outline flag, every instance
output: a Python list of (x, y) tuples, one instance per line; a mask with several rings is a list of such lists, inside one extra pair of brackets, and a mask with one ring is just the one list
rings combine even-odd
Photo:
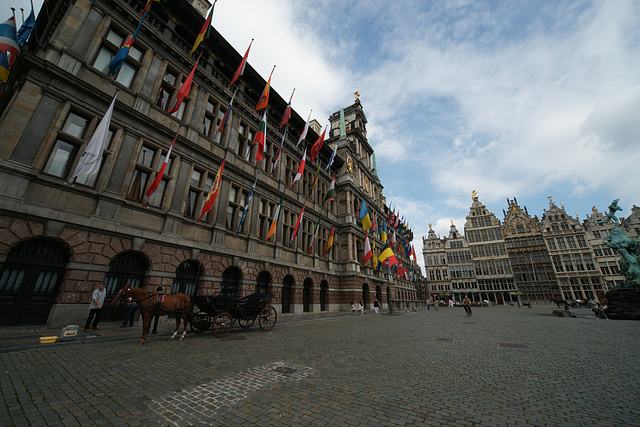
[(6, 21), (0, 24), (0, 51), (5, 51), (10, 53), (10, 57), (9, 68), (11, 67), (14, 60), (20, 53), (20, 49), (17, 37), (15, 19), (13, 16)]
[(167, 112), (171, 114), (175, 113), (179, 108), (185, 98), (189, 96), (196, 68), (200, 58), (200, 54), (192, 70), (188, 76), (183, 83), (177, 94), (176, 100), (176, 104), (173, 109)]
[(392, 232), (389, 241), (391, 246), (393, 247), (396, 243), (396, 235), (395, 230), (392, 230)]
[(7, 53), (3, 51), (0, 51), (0, 83), (4, 83), (8, 80), (9, 74), (9, 67), (8, 62)]
[(289, 245), (290, 246), (296, 238), (302, 221), (305, 207), (304, 203), (303, 206), (297, 221), (292, 235), (290, 240)]
[(256, 186), (257, 180), (260, 174), (260, 172), (258, 171), (253, 185), (247, 200), (246, 207), (245, 205), (244, 210), (237, 229), (237, 234), (239, 234), (246, 214), (249, 208), (254, 191)]
[(229, 85), (229, 89), (238, 78), (239, 77), (243, 75), (245, 69), (246, 63), (252, 43), (254, 39), (252, 39), (249, 46), (246, 51), (233, 77)]
[(315, 229), (313, 237), (310, 245), (307, 251), (307, 252), (309, 255), (312, 251), (314, 247), (315, 243), (317, 239), (319, 227), (321, 220), (321, 215), (318, 219)]
[(386, 223), (385, 219), (383, 219), (381, 231), (381, 241), (382, 243), (386, 243), (387, 239), (387, 232)]
[(270, 88), (270, 82), (273, 72), (275, 69), (275, 64), (266, 84), (261, 96), (259, 100), (258, 101), (255, 111), (258, 111), (266, 107), (268, 103)]
[(376, 256), (375, 255), (375, 239), (373, 239), (372, 242), (372, 258), (373, 268), (377, 270), (378, 266), (378, 261)]
[(271, 236), (275, 234), (279, 217), (280, 217), (280, 213), (282, 209), (283, 204), (284, 192), (282, 193), (281, 199), (278, 206), (277, 205), (276, 211), (273, 218), (267, 235), (264, 241), (268, 241)]
[(308, 117), (307, 122), (306, 122), (302, 132), (298, 141), (296, 145), (296, 148), (300, 143), (300, 142), (304, 140), (307, 134), (309, 126), (310, 118), (310, 116), (313, 110), (311, 110)]
[(145, 206), (149, 204), (150, 199), (157, 189), (161, 181), (169, 160), (172, 149), (179, 133), (181, 127), (179, 127), (177, 132), (166, 155), (163, 163), (154, 180), (147, 190), (144, 197), (142, 206)]
[(279, 128), (280, 128), (287, 124), (290, 118), (291, 114), (291, 103), (293, 95), (295, 92), (295, 88), (294, 88), (289, 101), (287, 105), (284, 113), (280, 123)]
[(325, 246), (323, 254), (323, 258), (325, 257), (327, 253), (331, 248), (333, 244), (334, 231), (334, 227), (332, 227), (329, 237)]
[(117, 95), (117, 90), (107, 111), (98, 125), (85, 149), (85, 150), (76, 167), (69, 182), (72, 182), (78, 176), (94, 174), (98, 172), (101, 164), (103, 154), (107, 141), (111, 119)]
[(338, 149), (339, 141), (336, 141), (334, 148), (329, 161), (325, 169), (326, 170), (328, 170), (330, 166), (331, 166), (333, 162)]
[[(165, 4), (167, 3), (167, 0), (147, 0), (147, 2), (144, 9), (143, 8), (142, 15), (144, 15), (145, 14), (153, 2), (157, 2)], [(48, 0), (45, 0), (45, 3), (48, 3)]]
[(362, 222), (362, 226), (364, 231), (367, 231), (370, 227), (371, 229), (371, 222), (369, 214), (365, 200), (363, 199), (359, 214), (359, 218)]
[(280, 146), (274, 160), (270, 174), (272, 176), (274, 172), (280, 157), (284, 143), (286, 134), (286, 130), (285, 130), (282, 137)]
[(397, 265), (397, 267), (396, 274), (397, 278), (402, 278), (402, 277), (404, 274), (404, 268), (401, 262), (400, 261)]
[(306, 147), (305, 149), (298, 170), (291, 185), (292, 189), (294, 185), (299, 181), (303, 174), (306, 160)]
[(217, 0), (215, 0), (212, 6), (208, 16), (205, 21), (198, 35), (190, 52), (190, 56), (192, 56), (194, 52), (201, 43), (204, 40), (208, 39), (210, 30), (210, 26), (215, 5)]
[(364, 254), (363, 265), (365, 264), (372, 258), (373, 254), (369, 239), (367, 234), (365, 239), (364, 246)]
[(231, 113), (233, 100), (237, 92), (237, 88), (236, 90), (232, 96), (226, 112), (225, 113), (221, 121), (219, 126), (214, 133), (213, 139), (215, 140), (216, 137), (218, 133), (222, 133)]
[(319, 164), (314, 177), (314, 180), (310, 188), (310, 192), (312, 192), (316, 186), (318, 182), (319, 176), (319, 172), (321, 165), (321, 163), (319, 163)]
[(345, 120), (344, 111), (342, 107), (340, 110), (340, 135), (339, 139), (346, 139), (346, 131)]
[(334, 174), (327, 193), (323, 201), (323, 206), (325, 202), (334, 200), (335, 198), (335, 174)]
[(315, 162), (314, 161), (320, 150), (323, 144), (327, 127), (326, 128), (326, 125), (324, 130), (312, 147), (311, 152), (311, 162)]
[(110, 74), (115, 75), (120, 69), (128, 56), (129, 52), (148, 13), (149, 9), (147, 9), (147, 13), (143, 15), (133, 35), (128, 38), (109, 64), (108, 69), (109, 67)]
[(413, 245), (411, 245), (411, 252), (410, 254), (413, 258), (416, 263), (417, 261), (417, 259), (415, 249)]
[(20, 28), (17, 33), (17, 40), (19, 45), (22, 46), (26, 43), (33, 29), (37, 28), (36, 27), (35, 17), (33, 8), (33, 4), (31, 4), (31, 11), (29, 15)]
[(263, 117), (258, 130), (254, 138), (253, 144), (258, 143), (258, 147), (256, 155), (256, 162), (265, 159), (264, 153), (266, 146), (266, 109), (263, 115)]
[(379, 261), (385, 265), (386, 267), (390, 267), (392, 265), (397, 264), (397, 260), (390, 247), (382, 251), (382, 252), (378, 258), (378, 262)]
[(202, 211), (198, 221), (199, 223), (205, 214), (211, 210), (219, 191), (221, 183), (221, 178), (223, 170), (226, 160), (226, 154), (215, 176), (214, 182), (211, 188), (203, 205)]

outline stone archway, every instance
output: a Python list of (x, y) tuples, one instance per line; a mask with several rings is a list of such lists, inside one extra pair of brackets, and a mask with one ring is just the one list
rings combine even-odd
[(320, 310), (323, 311), (327, 311), (328, 309), (327, 298), (328, 300), (328, 282), (324, 279), (321, 283), (320, 292)]
[(313, 311), (312, 308), (313, 291), (312, 290), (314, 284), (312, 278), (306, 278), (303, 283), (303, 312), (309, 312)]
[(295, 280), (292, 275), (288, 275), (283, 278), (282, 299), (282, 308), (281, 313), (291, 313), (291, 305), (292, 295), (293, 289), (295, 285)]
[(65, 246), (55, 240), (37, 237), (21, 242), (11, 249), (0, 272), (0, 325), (39, 324), (46, 324), (52, 306), (55, 300), (69, 257), (69, 252)]

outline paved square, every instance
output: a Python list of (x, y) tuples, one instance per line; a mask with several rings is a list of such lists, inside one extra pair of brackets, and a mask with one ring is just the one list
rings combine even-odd
[(0, 382), (3, 404), (0, 408), (0, 425), (279, 425), (560, 425), (640, 425), (640, 322), (595, 320), (588, 309), (577, 309), (580, 319), (552, 317), (552, 306), (541, 308), (494, 307), (475, 308), (470, 319), (460, 307), (397, 315), (342, 316), (277, 324), (272, 331), (232, 329), (231, 334), (247, 339), (221, 341), (208, 332), (200, 335), (189, 334), (183, 342), (168, 341), (166, 336), (153, 336), (143, 347), (135, 339), (37, 347), (0, 354)]

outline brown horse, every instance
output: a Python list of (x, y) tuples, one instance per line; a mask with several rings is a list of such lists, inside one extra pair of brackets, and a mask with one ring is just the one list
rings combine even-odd
[(176, 318), (176, 326), (173, 334), (170, 339), (175, 339), (181, 322), (181, 317), (184, 321), (184, 329), (180, 339), (181, 340), (185, 338), (187, 327), (189, 310), (191, 305), (189, 296), (182, 293), (163, 295), (163, 300), (159, 301), (161, 294), (143, 289), (132, 287), (128, 283), (124, 288), (119, 291), (113, 299), (113, 304), (116, 305), (125, 302), (130, 298), (132, 302), (138, 303), (138, 308), (143, 320), (143, 329), (142, 336), (140, 340), (141, 345), (145, 343), (150, 324), (154, 315), (174, 315)]

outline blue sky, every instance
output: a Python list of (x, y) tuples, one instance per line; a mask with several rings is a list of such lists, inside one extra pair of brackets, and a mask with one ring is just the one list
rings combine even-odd
[[(369, 0), (314, 0), (303, 2), (288, 0), (218, 0), (212, 24), (242, 55), (254, 37), (249, 62), (266, 79), (276, 63), (271, 85), (286, 100), (295, 86), (293, 106), (303, 118), (313, 108), (313, 117), (325, 126), (331, 113), (352, 103), (357, 90), (368, 120), (368, 138), (376, 153), (377, 164), (386, 197), (409, 221), (416, 237), (416, 252), (421, 252), (420, 235), (426, 235), (430, 222), (440, 235), (447, 235), (451, 218), (462, 232), (473, 192), (502, 220), (507, 198), (516, 197), (521, 206), (526, 205), (530, 214), (541, 216), (551, 195), (556, 204), (563, 203), (568, 213), (584, 219), (594, 205), (603, 212), (615, 197), (623, 209), (619, 216), (627, 216), (633, 204), (640, 205), (640, 148), (640, 1), (494, 1), (465, 0), (388, 2)], [(9, 0), (16, 7), (29, 7), (27, 1)]]

